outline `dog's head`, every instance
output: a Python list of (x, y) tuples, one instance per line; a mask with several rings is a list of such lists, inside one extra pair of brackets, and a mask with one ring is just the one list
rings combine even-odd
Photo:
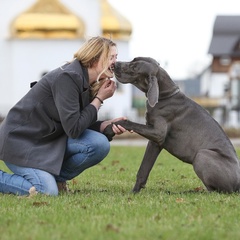
[(149, 105), (152, 107), (154, 107), (158, 100), (159, 94), (159, 88), (157, 79), (156, 75), (159, 70), (159, 63), (155, 60), (151, 58), (145, 57), (138, 57), (131, 60), (133, 61), (127, 62), (116, 62), (114, 70), (116, 79), (120, 82), (125, 84), (126, 83), (130, 83), (132, 84), (142, 91), (145, 92), (148, 99)]

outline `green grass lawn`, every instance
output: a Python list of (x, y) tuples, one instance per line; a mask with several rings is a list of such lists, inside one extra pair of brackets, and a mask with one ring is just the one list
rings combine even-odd
[[(92, 240), (147, 240), (164, 239), (169, 240), (184, 239), (222, 240), (230, 239), (234, 240), (240, 239), (240, 194), (227, 194), (209, 193), (203, 190), (203, 185), (194, 172), (191, 165), (183, 163), (164, 151), (160, 155), (151, 173), (146, 186), (139, 194), (132, 194), (131, 190), (134, 185), (137, 171), (141, 162), (145, 147), (127, 147), (113, 146), (109, 155), (102, 163), (86, 171), (74, 180), (69, 182), (69, 188), (76, 191), (71, 194), (66, 194), (55, 197), (44, 196), (40, 194), (32, 198), (21, 197), (0, 194), (0, 240), (7, 240), (19, 239), (32, 240), (42, 239), (47, 240), (73, 240), (77, 239)], [(0, 168), (4, 169), (1, 161)]]

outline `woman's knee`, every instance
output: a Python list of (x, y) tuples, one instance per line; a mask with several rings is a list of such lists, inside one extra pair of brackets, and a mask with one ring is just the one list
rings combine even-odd
[(54, 176), (51, 174), (47, 172), (40, 170), (34, 170), (34, 178), (29, 180), (36, 189), (37, 192), (51, 196), (57, 196), (58, 194), (58, 189), (56, 181)]
[(101, 133), (91, 130), (87, 130), (77, 139), (68, 139), (68, 143), (66, 152), (65, 156), (65, 160), (62, 167), (65, 167), (69, 169), (77, 169), (75, 168), (85, 169), (96, 164), (100, 162), (106, 157), (110, 150), (110, 144), (106, 136)]
[(50, 196), (57, 196), (58, 194), (58, 188), (56, 183), (54, 184), (50, 184), (49, 182), (49, 184), (39, 187), (40, 186), (35, 186), (37, 192)]
[(105, 135), (101, 133), (98, 133), (98, 135), (95, 140), (96, 145), (99, 146), (103, 146), (107, 152), (108, 151), (110, 150), (110, 145), (109, 141)]
[(110, 144), (106, 136), (100, 133), (98, 133), (95, 138), (93, 142), (91, 143), (93, 144), (92, 147), (93, 147), (95, 152), (96, 152), (96, 156), (97, 155), (102, 159), (106, 157), (110, 150)]
[(42, 193), (48, 195), (54, 195), (54, 196), (58, 195), (58, 189), (56, 181), (54, 176), (51, 174), (45, 171), (39, 169), (22, 167), (13, 164), (7, 163), (5, 163), (8, 168), (15, 174), (11, 176), (11, 184), (16, 187), (18, 187), (21, 183), (21, 188), (23, 188), (23, 190), (30, 189), (31, 187), (35, 187), (35, 188), (38, 193)]

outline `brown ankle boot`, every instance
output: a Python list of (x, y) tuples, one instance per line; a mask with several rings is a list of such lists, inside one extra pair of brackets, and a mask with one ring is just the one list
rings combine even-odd
[(68, 193), (69, 191), (69, 189), (67, 185), (66, 181), (64, 182), (57, 182), (58, 189), (59, 193)]

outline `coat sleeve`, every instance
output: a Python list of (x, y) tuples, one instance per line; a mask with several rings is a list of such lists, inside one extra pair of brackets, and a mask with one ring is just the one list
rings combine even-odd
[(100, 132), (100, 128), (101, 124), (103, 121), (98, 121), (96, 122), (89, 127), (89, 129)]
[[(58, 80), (54, 82), (52, 88), (52, 92), (53, 96), (63, 128), (68, 137), (75, 138), (79, 137), (85, 129), (86, 129), (91, 125), (96, 122), (97, 118), (97, 111), (95, 107), (89, 103), (89, 96), (88, 91), (84, 94), (80, 83), (83, 81), (77, 73), (75, 76), (66, 72), (64, 72), (58, 76)], [(84, 99), (87, 103), (88, 101), (88, 105), (81, 110), (81, 103)]]

